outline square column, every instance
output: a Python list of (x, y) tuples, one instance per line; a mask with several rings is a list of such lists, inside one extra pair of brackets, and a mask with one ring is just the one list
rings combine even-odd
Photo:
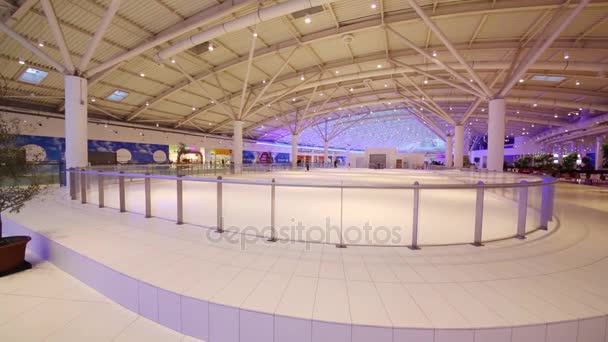
[(328, 140), (324, 140), (324, 164), (328, 164), (329, 162), (328, 158), (329, 156), (329, 144)]
[(463, 157), (464, 135), (464, 127), (461, 125), (456, 125), (455, 128), (454, 143), (455, 147), (454, 156), (454, 168), (463, 168)]
[(493, 99), (489, 101), (488, 137), (487, 166), (488, 171), (503, 171), (504, 157), (505, 124), (506, 103), (504, 99)]
[(88, 166), (88, 124), (87, 126), (88, 119), (87, 104), (88, 93), (87, 89), (88, 81), (84, 78), (66, 75), (64, 78), (65, 100), (65, 147), (66, 145), (65, 156), (66, 168), (82, 168)]
[(235, 173), (239, 173), (242, 171), (243, 157), (243, 126), (244, 122), (236, 119), (233, 123), (233, 142), (232, 157), (232, 161), (234, 165), (234, 169)]

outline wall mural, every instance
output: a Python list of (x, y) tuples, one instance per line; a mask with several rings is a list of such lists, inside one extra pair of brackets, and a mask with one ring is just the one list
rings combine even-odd
[(256, 163), (260, 164), (283, 163), (290, 163), (290, 153), (275, 153), (269, 152), (247, 151), (243, 151), (243, 164), (252, 164)]
[[(112, 152), (117, 153), (117, 158), (120, 163), (135, 163), (139, 164), (154, 163), (163, 163), (168, 161), (169, 145), (135, 143), (88, 140), (88, 150), (98, 152)], [(63, 161), (65, 152), (65, 138), (60, 138), (39, 136), (19, 135), (17, 141), (17, 145), (26, 148), (26, 156), (29, 161)]]

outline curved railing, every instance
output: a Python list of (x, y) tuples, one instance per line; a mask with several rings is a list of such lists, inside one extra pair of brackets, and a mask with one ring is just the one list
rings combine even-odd
[(127, 211), (174, 220), (179, 224), (188, 223), (212, 228), (208, 232), (229, 233), (222, 236), (236, 239), (265, 237), (270, 241), (295, 241), (311, 243), (331, 243), (341, 247), (352, 245), (407, 246), (416, 250), (420, 245), (436, 245), (470, 243), (480, 246), (485, 241), (514, 237), (525, 238), (526, 234), (537, 229), (546, 229), (552, 217), (555, 180), (549, 177), (520, 179), (509, 177), (519, 182), (501, 182), (502, 174), (483, 172), (464, 172), (446, 171), (433, 173), (459, 183), (445, 184), (421, 184), (417, 181), (409, 184), (337, 184), (239, 179), (133, 173), (92, 170), (68, 170), (70, 177), (70, 193), (73, 200), (116, 208), (123, 212)]

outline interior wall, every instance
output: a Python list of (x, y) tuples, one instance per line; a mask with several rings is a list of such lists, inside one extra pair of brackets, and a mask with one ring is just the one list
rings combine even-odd
[[(154, 129), (127, 127), (110, 124), (88, 122), (88, 140), (96, 140), (120, 142), (154, 144), (165, 145), (175, 145), (182, 143), (191, 146), (202, 147), (206, 149), (215, 149), (222, 148), (229, 149), (233, 146), (231, 137), (222, 138), (199, 134), (166, 132), (161, 129)], [(64, 119), (59, 118), (2, 112), (1, 118), (9, 121), (16, 120), (18, 124), (18, 134), (51, 137), (65, 137)], [(244, 141), (243, 149), (250, 151), (291, 153), (291, 147), (261, 145), (257, 144), (253, 141)]]

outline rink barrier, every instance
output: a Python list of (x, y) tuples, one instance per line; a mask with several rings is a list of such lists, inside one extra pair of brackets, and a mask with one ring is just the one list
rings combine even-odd
[[(225, 179), (221, 176), (212, 178), (133, 173), (117, 172), (108, 172), (79, 169), (69, 169), (69, 193), (72, 200), (78, 199), (76, 194), (80, 193), (80, 200), (82, 204), (87, 204), (87, 175), (96, 175), (98, 185), (99, 207), (103, 207), (104, 193), (104, 180), (110, 177), (118, 178), (119, 194), (119, 212), (126, 212), (126, 201), (125, 178), (138, 179), (144, 179), (145, 207), (145, 218), (152, 217), (151, 202), (151, 179), (176, 180), (177, 206), (177, 224), (183, 224), (183, 181), (196, 182), (217, 183), (217, 207), (217, 221), (216, 232), (221, 233), (225, 232), (224, 227), (223, 204), (223, 184), (231, 184), (261, 186), (268, 186), (271, 190), (270, 203), (270, 212), (271, 232), (268, 241), (277, 241), (276, 232), (276, 187), (323, 188), (340, 189), (340, 226), (339, 241), (335, 247), (343, 248), (347, 246), (343, 239), (343, 213), (344, 189), (370, 189), (413, 190), (412, 233), (411, 245), (406, 246), (414, 250), (421, 248), (418, 244), (420, 198), (420, 191), (439, 190), (476, 190), (474, 235), (471, 244), (475, 246), (483, 246), (483, 216), (485, 192), (491, 189), (518, 189), (517, 201), (518, 211), (516, 233), (512, 236), (519, 239), (525, 239), (528, 204), (528, 190), (532, 187), (541, 187), (540, 211), (538, 229), (547, 230), (553, 215), (554, 198), (557, 179), (547, 176), (538, 181), (530, 181), (522, 180), (517, 183), (485, 183), (480, 180), (473, 184), (421, 184), (417, 181), (410, 185), (392, 185), (388, 186), (364, 185), (326, 184), (280, 183), (273, 179), (269, 182), (233, 179)], [(496, 173), (481, 173), (487, 179), (496, 180)]]

